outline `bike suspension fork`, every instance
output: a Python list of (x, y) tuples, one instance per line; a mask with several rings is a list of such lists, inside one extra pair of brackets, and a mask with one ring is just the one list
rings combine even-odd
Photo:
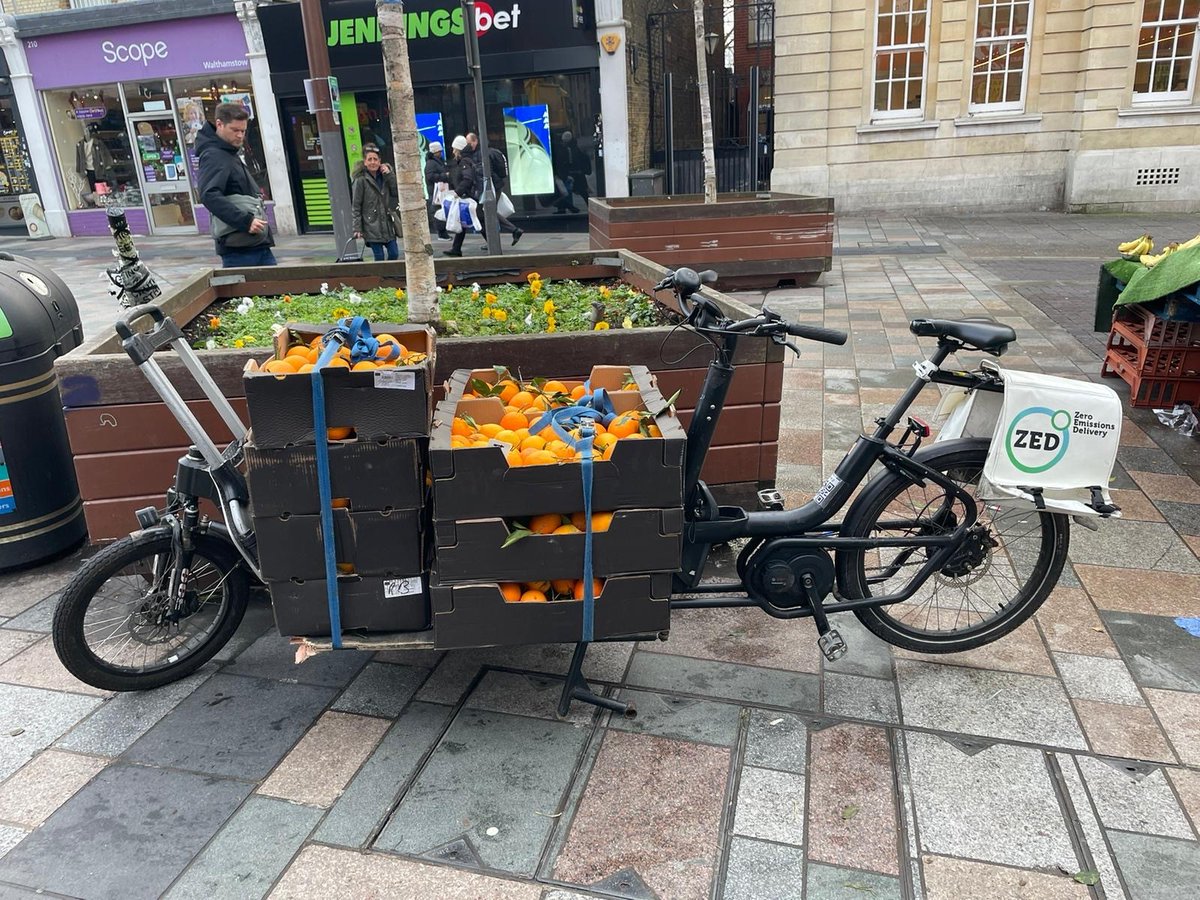
[(198, 526), (200, 518), (198, 500), (193, 497), (186, 497), (180, 512), (169, 520), (172, 531), (172, 549), (175, 562), (169, 574), (169, 591), (170, 605), (172, 609), (177, 608), (182, 602), (191, 570), (192, 559), (195, 551), (193, 536)]

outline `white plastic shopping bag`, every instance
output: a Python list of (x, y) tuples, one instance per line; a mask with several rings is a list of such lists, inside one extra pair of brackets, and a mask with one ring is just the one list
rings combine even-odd
[(497, 215), (504, 217), (510, 217), (515, 214), (515, 208), (511, 200), (506, 193), (501, 192), (497, 201)]

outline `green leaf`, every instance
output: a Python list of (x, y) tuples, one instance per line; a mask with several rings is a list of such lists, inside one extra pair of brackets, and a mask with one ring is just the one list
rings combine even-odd
[(861, 807), (857, 804), (849, 804), (841, 810), (841, 818), (844, 820), (849, 820), (854, 818), (859, 812)]
[(653, 413), (654, 416), (661, 415), (669, 411), (673, 411), (674, 409), (675, 403), (680, 396), (683, 389), (679, 389), (670, 398), (666, 400), (664, 404), (657, 412)]
[(1100, 876), (1097, 870), (1085, 870), (1076, 873), (1072, 878), (1079, 883), (1088, 886), (1094, 886), (1100, 882)]
[(471, 389), (482, 397), (489, 397), (494, 395), (497, 391), (497, 386), (480, 379), (470, 379), (470, 385)]
[(533, 534), (530, 530), (522, 526), (515, 526), (502, 544), (501, 549), (507, 548), (518, 541), (530, 536)]
[(497, 383), (506, 378), (511, 379), (512, 377), (507, 367), (500, 365), (493, 365), (493, 370), (497, 377)]
[(461, 417), (469, 426), (476, 431), (479, 431), (478, 426), (476, 421), (470, 415), (466, 414), (462, 414)]

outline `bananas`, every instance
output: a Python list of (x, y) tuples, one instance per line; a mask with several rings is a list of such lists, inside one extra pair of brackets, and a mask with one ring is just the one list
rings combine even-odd
[(1124, 254), (1139, 256), (1150, 253), (1153, 249), (1153, 245), (1152, 236), (1148, 233), (1144, 233), (1137, 238), (1118, 245), (1118, 251)]
[(1172, 242), (1165, 247), (1161, 253), (1156, 256), (1145, 254), (1140, 255), (1139, 260), (1143, 265), (1152, 268), (1164, 259), (1183, 247), (1177, 242)]
[(1178, 249), (1182, 250), (1191, 248), (1200, 244), (1200, 234), (1199, 234), (1189, 240), (1179, 245)]

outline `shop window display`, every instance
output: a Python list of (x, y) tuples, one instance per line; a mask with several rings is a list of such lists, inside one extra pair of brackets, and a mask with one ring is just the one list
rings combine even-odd
[(198, 158), (194, 150), (195, 138), (207, 120), (212, 122), (217, 105), (223, 102), (241, 103), (250, 115), (243, 151), (244, 160), (256, 182), (265, 193), (265, 199), (270, 200), (271, 194), (254, 94), (249, 86), (250, 78), (249, 73), (224, 74), (216, 81), (212, 77), (172, 78), (170, 86), (180, 127), (195, 202), (199, 203), (198, 182)]
[(116, 84), (44, 92), (46, 111), (66, 193), (73, 209), (86, 209), (101, 206), (105, 195), (124, 206), (141, 206), (143, 201), (133, 161), (121, 98)]
[(32, 168), (27, 146), (17, 126), (11, 99), (0, 99), (0, 195), (18, 194), (33, 190), (32, 177)]

